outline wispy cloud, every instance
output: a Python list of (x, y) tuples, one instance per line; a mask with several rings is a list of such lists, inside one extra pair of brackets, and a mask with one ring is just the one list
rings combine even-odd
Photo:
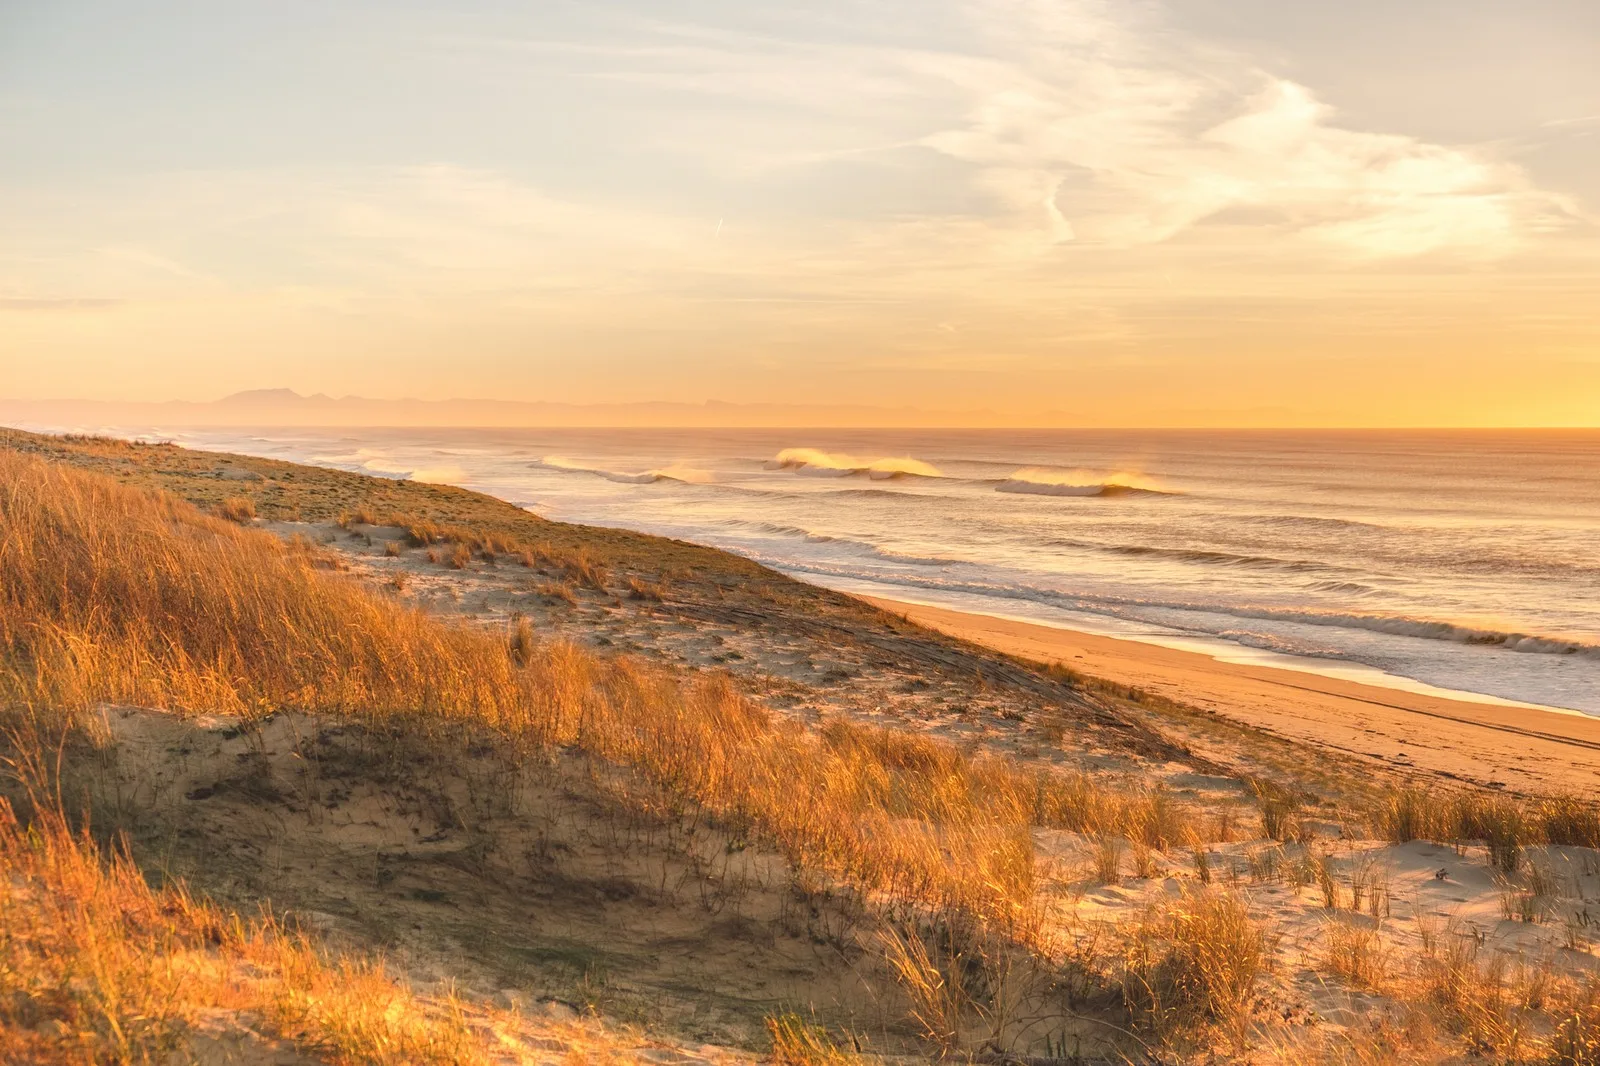
[(1451, 251), (1490, 256), (1511, 251), (1543, 232), (1566, 224), (1577, 214), (1575, 206), (1535, 186), (1523, 171), (1472, 147), (1440, 145), (1393, 133), (1346, 128), (1310, 88), (1266, 73), (1246, 59), (1176, 34), (1156, 5), (1085, 0), (972, 0), (970, 12), (994, 56), (951, 63), (947, 75), (970, 91), (974, 101), (961, 123), (924, 139), (931, 148), (981, 167), (984, 182), (1044, 234), (1114, 247), (1168, 241), (1232, 209), (1256, 210), (1257, 234), (1286, 235), (1376, 258)]
[[(637, 18), (613, 21), (603, 39), (476, 42), (484, 48), (559, 57), (573, 76), (703, 99), (666, 119), (658, 146), (753, 179), (780, 168), (818, 168), (918, 146), (969, 168), (959, 179), (988, 197), (989, 210), (970, 209), (965, 219), (926, 209), (925, 174), (907, 173), (903, 210), (889, 219), (891, 233), (926, 235), (926, 225), (946, 226), (970, 256), (1029, 254), (1063, 243), (1116, 249), (1187, 239), (1282, 252), (1287, 239), (1309, 256), (1319, 252), (1380, 259), (1446, 252), (1486, 258), (1507, 254), (1581, 217), (1580, 207), (1544, 189), (1490, 146), (1441, 144), (1389, 130), (1352, 127), (1309, 87), (1269, 73), (1245, 55), (1182, 32), (1155, 0), (949, 0), (945, 3), (890, 6), (907, 20), (938, 15), (969, 32), (912, 45), (841, 33), (839, 20), (795, 18), (783, 34)], [(1219, 235), (1194, 231), (1247, 212), (1252, 225)]]

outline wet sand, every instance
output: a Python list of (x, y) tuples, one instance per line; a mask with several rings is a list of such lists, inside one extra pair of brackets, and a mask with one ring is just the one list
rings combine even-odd
[(1128, 685), (1289, 738), (1432, 776), (1522, 792), (1591, 792), (1600, 787), (1600, 718), (1455, 700), (1270, 667), (1224, 663), (1201, 654), (1047, 626), (869, 597), (876, 606), (952, 636), (1035, 662), (1059, 663), (1089, 676)]

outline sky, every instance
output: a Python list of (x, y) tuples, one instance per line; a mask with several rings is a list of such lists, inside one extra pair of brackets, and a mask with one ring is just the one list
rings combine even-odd
[(878, 405), (985, 411), (1020, 425), (1044, 412), (1084, 425), (1600, 425), (1600, 5), (1591, 0), (1166, 0), (815, 0), (799, 5), (746, 0), (344, 0), (178, 3), (161, 0), (0, 0), (0, 399), (204, 400), (255, 387), (380, 397), (477, 397), (586, 403), (651, 401)]

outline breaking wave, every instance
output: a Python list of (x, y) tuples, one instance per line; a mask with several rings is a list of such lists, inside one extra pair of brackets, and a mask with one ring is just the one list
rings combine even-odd
[(1493, 646), (1516, 652), (1558, 655), (1576, 655), (1600, 659), (1600, 645), (1555, 637), (1483, 628), (1454, 623), (1385, 615), (1273, 610), (1229, 609), (1226, 613), (1241, 617), (1363, 629), (1386, 634), (1486, 646)]
[(868, 459), (807, 448), (786, 448), (764, 465), (768, 470), (787, 470), (806, 475), (835, 477), (864, 476), (877, 480), (908, 477), (942, 478), (943, 474), (936, 466), (908, 457), (892, 457)]
[(996, 483), (995, 490), (1002, 492), (1062, 497), (1106, 497), (1136, 495), (1175, 495), (1175, 493), (1138, 474), (1126, 472), (1101, 474), (1080, 470), (1055, 470), (1044, 468), (1025, 468)]
[(407, 462), (402, 458), (380, 449), (360, 448), (354, 452), (329, 456), (313, 456), (311, 461), (339, 468), (399, 480), (406, 480), (430, 484), (459, 484), (469, 479), (469, 474), (462, 466), (451, 463), (418, 466)]
[[(1402, 616), (1215, 604), (1157, 598), (1125, 597), (1049, 588), (1026, 583), (885, 572), (843, 561), (767, 559), (755, 553), (757, 559), (785, 570), (866, 580), (934, 591), (958, 592), (1002, 599), (1027, 601), (1073, 610), (1147, 621), (1159, 616), (1159, 624), (1236, 640), (1238, 627), (1204, 620), (1204, 616), (1359, 630), (1398, 636), (1494, 648), (1521, 653), (1600, 659), (1600, 645), (1572, 639)], [(1359, 656), (1342, 651), (1331, 657), (1326, 651), (1308, 650), (1303, 642), (1285, 634), (1272, 636), (1284, 649), (1295, 648), (1295, 653), (1360, 661)], [(1194, 612), (1195, 620), (1186, 623), (1172, 617), (1171, 612)], [(895, 558), (890, 551), (867, 545), (879, 557)], [(914, 560), (949, 567), (955, 560)]]
[(534, 461), (529, 464), (535, 468), (592, 475), (614, 482), (628, 484), (648, 484), (666, 480), (692, 484), (707, 484), (714, 481), (713, 475), (705, 471), (677, 464), (636, 473), (614, 471), (585, 465), (576, 461), (557, 456), (548, 456)]
[(405, 479), (416, 482), (431, 484), (458, 484), (468, 479), (467, 473), (462, 467), (450, 465), (430, 467), (422, 467), (408, 471), (405, 475)]
[(1091, 551), (1138, 558), (1156, 558), (1208, 565), (1300, 573), (1348, 573), (1353, 571), (1329, 562), (1300, 559), (1288, 559), (1264, 555), (1250, 555), (1213, 550), (1170, 547), (1155, 545), (1111, 543), (1069, 538), (1055, 538), (1045, 542), (1051, 546)]

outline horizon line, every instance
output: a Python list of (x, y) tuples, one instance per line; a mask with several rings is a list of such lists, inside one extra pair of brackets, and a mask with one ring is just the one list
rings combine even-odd
[[(1143, 425), (959, 425), (937, 424), (897, 425), (867, 424), (811, 425), (740, 424), (736, 425), (668, 424), (643, 425), (610, 424), (320, 423), (241, 422), (184, 424), (173, 428), (192, 430), (248, 429), (253, 428), (408, 430), (581, 430), (626, 431), (686, 430), (823, 432), (858, 430), (868, 431), (1027, 432), (1225, 432), (1248, 433), (1330, 432), (1345, 433), (1598, 433), (1600, 425)], [(0, 428), (51, 436), (106, 436), (117, 439), (114, 433), (75, 429), (33, 429), (0, 420)], [(110, 425), (105, 430), (133, 429), (137, 427)], [(177, 443), (169, 438), (162, 438), (151, 443)]]

